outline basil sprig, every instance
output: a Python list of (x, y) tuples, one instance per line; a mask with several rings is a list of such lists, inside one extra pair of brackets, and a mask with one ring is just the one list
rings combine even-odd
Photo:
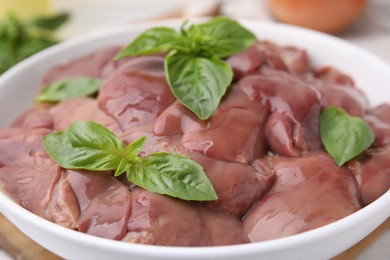
[(59, 80), (49, 84), (42, 89), (35, 99), (38, 102), (56, 102), (68, 99), (74, 97), (78, 97), (89, 96), (94, 94), (98, 91), (102, 84), (102, 80), (94, 78), (82, 77), (77, 78), (60, 80)]
[(67, 130), (50, 134), (43, 137), (43, 144), (48, 154), (62, 167), (68, 169), (83, 169), (93, 171), (98, 171), (115, 170), (115, 176), (118, 176), (125, 172), (128, 180), (139, 186), (144, 188), (150, 191), (175, 197), (185, 200), (191, 200), (204, 201), (215, 200), (218, 198), (212, 185), (203, 170), (202, 166), (187, 157), (176, 154), (171, 154), (162, 152), (158, 153), (154, 153), (144, 157), (138, 156), (146, 139), (147, 138), (143, 137), (133, 142), (127, 146), (109, 130), (98, 124), (93, 122), (80, 122), (73, 122)]
[(198, 57), (191, 54), (178, 51), (171, 51), (166, 58), (165, 63), (168, 81), (173, 91), (174, 96), (184, 104), (191, 110), (196, 113), (200, 119), (207, 119), (217, 108), (221, 99), (230, 83), (233, 75), (230, 66), (226, 62), (214, 57), (210, 58)]
[(221, 100), (233, 78), (233, 73), (231, 67), (221, 59), (238, 52), (242, 51), (251, 46), (256, 39), (254, 35), (235, 21), (224, 17), (219, 17), (202, 24), (193, 24), (188, 27), (186, 22), (182, 25), (180, 33), (169, 27), (159, 27), (150, 29), (141, 34), (131, 43), (116, 55), (116, 59), (131, 56), (145, 55), (160, 52), (169, 52), (165, 60), (165, 70), (168, 82), (173, 93), (177, 100), (197, 115), (200, 119), (204, 120), (208, 119), (217, 108)]
[(371, 146), (375, 139), (375, 134), (367, 123), (360, 118), (351, 116), (342, 109), (334, 107), (328, 107), (320, 114), (320, 136), (326, 150), (334, 159), (339, 166), (341, 166), (346, 162), (355, 157)]

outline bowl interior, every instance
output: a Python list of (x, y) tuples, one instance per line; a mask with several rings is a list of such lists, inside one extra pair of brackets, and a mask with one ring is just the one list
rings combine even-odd
[[(38, 217), (22, 208), (0, 192), (0, 210), (23, 231), (39, 243), (63, 257), (71, 259), (85, 257), (96, 259), (105, 259), (109, 258), (126, 259), (132, 256), (138, 259), (200, 259), (204, 258), (223, 259), (238, 259), (244, 257), (248, 259), (256, 259), (260, 257), (267, 259), (286, 257), (290, 259), (299, 259), (315, 255), (321, 258), (329, 258), (348, 248), (371, 232), (390, 215), (390, 190), (379, 199), (358, 212), (341, 220), (318, 229), (289, 237), (266, 242), (243, 245), (206, 248), (184, 248), (135, 245), (93, 237), (61, 227)], [(22, 111), (33, 104), (33, 99), (40, 81), (45, 72), (51, 67), (110, 45), (123, 45), (129, 42), (136, 36), (147, 28), (164, 25), (179, 28), (182, 20), (164, 20), (147, 22), (114, 28), (109, 30), (67, 41), (46, 50), (20, 63), (0, 77), (0, 127), (7, 127), (12, 120)], [(290, 26), (250, 21), (242, 21), (243, 25), (256, 34), (259, 39), (266, 39), (284, 45), (289, 44), (306, 49), (314, 66), (331, 65), (352, 76), (356, 83), (367, 95), (372, 106), (386, 101), (390, 86), (390, 69), (389, 65), (365, 51), (343, 41), (324, 34)]]

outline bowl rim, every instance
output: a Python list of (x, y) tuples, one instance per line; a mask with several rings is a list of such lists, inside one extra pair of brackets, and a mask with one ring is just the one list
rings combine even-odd
[(250, 255), (260, 251), (264, 253), (295, 247), (300, 244), (306, 244), (308, 240), (321, 240), (325, 237), (331, 237), (341, 230), (348, 230), (357, 223), (367, 218), (367, 213), (371, 218), (375, 218), (375, 212), (389, 206), (390, 198), (390, 190), (375, 201), (356, 212), (346, 217), (321, 227), (301, 233), (285, 237), (267, 241), (233, 245), (204, 247), (190, 247), (168, 246), (137, 244), (123, 242), (94, 236), (67, 228), (40, 217), (31, 212), (19, 205), (1, 191), (0, 194), (0, 203), (5, 208), (1, 208), (2, 213), (7, 217), (8, 210), (14, 214), (23, 214), (33, 225), (43, 229), (49, 230), (54, 236), (63, 237), (76, 243), (85, 244), (92, 247), (107, 248), (111, 250), (117, 250), (128, 253), (134, 253), (144, 256), (157, 256), (162, 255), (165, 257), (188, 257), (190, 253), (193, 258), (203, 258), (241, 256)]
[[(346, 217), (321, 227), (308, 231), (290, 236), (267, 241), (244, 244), (223, 246), (201, 247), (188, 247), (166, 246), (134, 244), (97, 237), (69, 229), (54, 223), (38, 216), (19, 205), (1, 191), (0, 192), (0, 209), (7, 218), (8, 211), (18, 215), (22, 214), (32, 224), (43, 229), (48, 230), (55, 235), (70, 240), (91, 246), (97, 246), (145, 256), (184, 257), (183, 258), (190, 256), (196, 258), (231, 257), (232, 255), (239, 256), (250, 255), (259, 251), (268, 252), (294, 247), (300, 244), (304, 244), (309, 240), (320, 240), (325, 237), (329, 237), (341, 230), (348, 230), (359, 222), (367, 217), (374, 218), (377, 211), (389, 207), (390, 201), (390, 190), (375, 201), (356, 212)], [(160, 20), (138, 22), (106, 29), (101, 31), (67, 40), (38, 53), (21, 62), (0, 76), (0, 92), (7, 81), (11, 80), (14, 75), (23, 70), (31, 66), (40, 60), (47, 56), (70, 49), (84, 42), (123, 32), (130, 32), (134, 31), (139, 32), (156, 25), (162, 21), (168, 26), (178, 26), (184, 19), (164, 19)], [(390, 68), (389, 64), (363, 49), (345, 41), (323, 33), (290, 25), (239, 19), (239, 22), (245, 26), (250, 25), (262, 25), (280, 30), (293, 30), (300, 33), (310, 34), (313, 37), (319, 37), (357, 51), (369, 57), (381, 66), (385, 66), (390, 74)], [(210, 18), (203, 18), (199, 19), (191, 19), (192, 23), (206, 20)], [(383, 219), (377, 222), (382, 222), (387, 219)], [(354, 241), (352, 245), (359, 241)]]

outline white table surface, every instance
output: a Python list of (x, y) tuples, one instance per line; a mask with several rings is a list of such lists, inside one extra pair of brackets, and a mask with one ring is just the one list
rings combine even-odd
[[(79, 1), (75, 0), (53, 0), (56, 4), (58, 8), (64, 7), (70, 9), (76, 10), (75, 19), (65, 30), (62, 34), (68, 37), (81, 34), (87, 31), (92, 31), (103, 27), (122, 23), (126, 21), (145, 19), (155, 16), (159, 16), (183, 4), (184, 0), (156, 0), (138, 1), (110, 0), (111, 11), (117, 15), (103, 17), (107, 23), (103, 24), (101, 20), (97, 25), (98, 18), (93, 15), (93, 10), (88, 10), (86, 6), (92, 2), (95, 4), (95, 9), (103, 7), (95, 3), (104, 1), (90, 0)], [(370, 51), (390, 63), (390, 0), (370, 0), (367, 8), (357, 22), (345, 32), (338, 36)], [(357, 260), (385, 260), (390, 259), (390, 230), (388, 230), (373, 244), (358, 257)], [(128, 10), (126, 14), (118, 8), (114, 8), (113, 2), (121, 3), (123, 11), (123, 4), (126, 4)], [(260, 19), (267, 20), (271, 19), (265, 9), (256, 12), (263, 16)], [(7, 260), (12, 259), (5, 252), (0, 249), (0, 260)], [(165, 3), (166, 8), (161, 8), (161, 3)], [(260, 3), (260, 6), (264, 7), (264, 3)], [(155, 7), (160, 5), (160, 9)]]

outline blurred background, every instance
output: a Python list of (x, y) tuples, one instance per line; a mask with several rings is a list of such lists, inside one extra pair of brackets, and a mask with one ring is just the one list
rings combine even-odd
[[(272, 22), (293, 24), (329, 33), (353, 43), (375, 54), (390, 64), (390, 0), (384, 0), (141, 0), (0, 0), (0, 74), (21, 60), (44, 48), (63, 40), (118, 25), (145, 20), (167, 18), (198, 17), (223, 15), (235, 18), (241, 18)], [(374, 236), (362, 243), (350, 252), (344, 255), (339, 259), (390, 259), (390, 225), (388, 220), (386, 225), (380, 228)], [(3, 236), (16, 231), (9, 227), (5, 232), (3, 226), (8, 224), (5, 219), (0, 219), (0, 247), (6, 248), (8, 253), (0, 249), (0, 260), (17, 258), (23, 259), (23, 253), (19, 253), (22, 257), (15, 257), (17, 247)], [(23, 241), (32, 242), (18, 234), (16, 241)]]
[[(330, 33), (347, 40), (367, 49), (390, 62), (390, 51), (388, 47), (390, 43), (390, 0), (145, 0), (141, 1), (133, 0), (0, 0), (0, 21), (9, 19), (10, 14), (15, 14), (21, 21), (45, 17), (51, 17), (64, 12), (70, 15), (69, 19), (58, 25), (51, 32), (51, 40), (57, 41), (110, 27), (135, 21), (164, 18), (193, 17), (224, 15), (236, 18), (254, 19), (263, 21), (282, 22), (298, 25)], [(0, 56), (3, 48), (1, 43), (2, 37), (0, 22)], [(14, 63), (22, 59), (25, 55), (14, 58)], [(47, 46), (42, 44), (37, 50)]]

